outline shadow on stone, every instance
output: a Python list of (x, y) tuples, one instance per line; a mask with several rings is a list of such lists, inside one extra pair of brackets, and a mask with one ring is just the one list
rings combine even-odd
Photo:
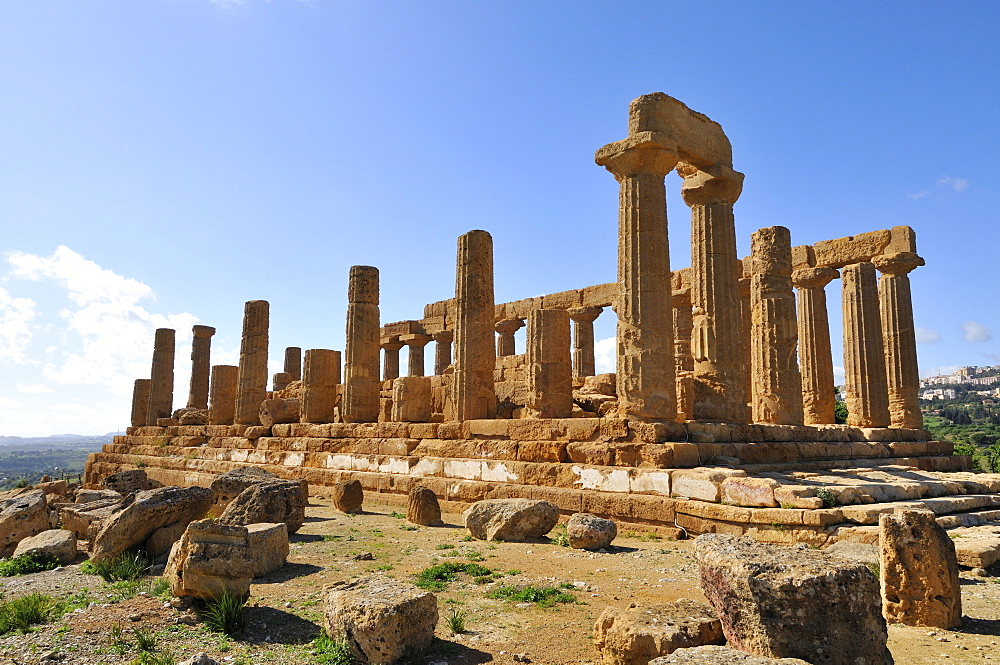
[[(398, 665), (425, 665), (436, 662), (444, 661), (453, 665), (474, 665), (483, 663), (494, 662), (491, 654), (465, 645), (458, 642), (435, 638), (430, 648), (418, 654), (407, 654), (401, 660), (397, 661)], [(475, 634), (470, 632), (465, 635)]]

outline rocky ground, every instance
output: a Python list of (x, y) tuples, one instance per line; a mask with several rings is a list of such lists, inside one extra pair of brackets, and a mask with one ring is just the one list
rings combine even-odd
[[(592, 553), (573, 550), (555, 543), (489, 543), (469, 540), (457, 514), (444, 513), (444, 527), (414, 527), (402, 519), (403, 506), (366, 505), (366, 513), (350, 517), (336, 512), (326, 501), (313, 499), (304, 527), (293, 537), (288, 565), (271, 575), (254, 581), (245, 634), (231, 638), (209, 631), (192, 612), (175, 609), (160, 595), (152, 577), (137, 585), (110, 585), (80, 571), (79, 565), (27, 576), (0, 579), (0, 591), (5, 601), (34, 591), (68, 599), (76, 608), (57, 621), (25, 635), (14, 633), (0, 638), (0, 665), (59, 662), (72, 665), (130, 663), (139, 658), (138, 636), (155, 638), (154, 654), (165, 664), (204, 651), (221, 662), (237, 664), (321, 662), (312, 641), (321, 631), (323, 586), (378, 570), (408, 581), (425, 568), (443, 562), (476, 562), (496, 573), (487, 581), (460, 574), (437, 593), (441, 615), (434, 650), (411, 662), (431, 665), (524, 662), (559, 664), (599, 662), (590, 636), (595, 620), (606, 606), (690, 598), (703, 600), (689, 541), (668, 541), (624, 526), (611, 553)], [(947, 662), (976, 663), (1000, 659), (1000, 577), (979, 578), (962, 573), (965, 625), (961, 632), (890, 626), (890, 647), (897, 663), (915, 665)], [(550, 606), (487, 597), (493, 590), (511, 586), (554, 587), (567, 596)], [(465, 632), (453, 634), (447, 620), (453, 615), (464, 616)]]

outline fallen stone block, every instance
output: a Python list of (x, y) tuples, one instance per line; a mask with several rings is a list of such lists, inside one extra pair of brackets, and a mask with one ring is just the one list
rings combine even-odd
[(159, 558), (164, 557), (163, 563), (165, 563), (165, 558), (169, 553), (174, 543), (180, 539), (187, 528), (188, 522), (184, 521), (179, 521), (160, 528), (153, 532), (145, 542), (144, 549), (150, 561), (160, 563)]
[(114, 490), (96, 489), (78, 489), (75, 495), (75, 504), (83, 504), (110, 499), (114, 500), (118, 500), (122, 498), (121, 494)]
[(60, 500), (68, 495), (68, 485), (66, 480), (57, 480), (55, 481), (41, 482), (34, 485), (33, 489), (42, 490), (47, 495), (55, 495), (62, 498)]
[(178, 665), (220, 665), (219, 662), (204, 653), (200, 653), (192, 657), (179, 663)]
[(560, 509), (550, 502), (525, 499), (491, 499), (474, 503), (463, 515), (465, 525), (473, 537), (482, 540), (494, 540), (514, 542), (525, 542), (540, 538), (549, 532), (557, 523)]
[(379, 574), (337, 584), (327, 589), (325, 605), (325, 629), (332, 638), (344, 637), (350, 645), (353, 655), (363, 663), (392, 664), (406, 653), (416, 653), (430, 646), (434, 638), (434, 631), (438, 618), (437, 599), (433, 594), (406, 583)]
[(215, 516), (221, 515), (225, 508), (241, 493), (246, 489), (257, 484), (280, 480), (275, 474), (256, 466), (243, 466), (227, 472), (215, 478), (209, 487), (213, 492), (215, 504), (212, 510)]
[(699, 646), (699, 647), (679, 649), (668, 656), (662, 657), (649, 662), (649, 665), (811, 665), (806, 661), (796, 658), (781, 658), (775, 659), (753, 655), (724, 646)]
[(149, 479), (146, 473), (143, 469), (133, 469), (115, 473), (110, 475), (103, 479), (102, 486), (105, 489), (113, 490), (123, 495), (134, 492), (156, 488), (162, 486), (157, 482)]
[(960, 627), (962, 623), (962, 602), (955, 545), (944, 529), (938, 525), (933, 512), (906, 510), (894, 515), (882, 515), (879, 522), (881, 555), (880, 562), (883, 613), (887, 621), (914, 626), (923, 626), (951, 629)]
[(172, 594), (177, 597), (193, 597), (207, 599), (218, 597), (226, 590), (239, 597), (247, 598), (255, 565), (248, 541), (248, 530), (246, 526), (225, 525), (209, 520), (202, 520), (190, 523), (179, 541), (173, 545), (164, 574), (171, 584)]
[(341, 512), (346, 513), (360, 513), (362, 509), (364, 497), (364, 493), (361, 484), (358, 480), (352, 480), (335, 483), (331, 491), (331, 495), (335, 508)]
[(407, 510), (407, 519), (410, 523), (426, 526), (439, 526), (443, 524), (440, 507), (437, 497), (433, 491), (426, 487), (419, 486), (412, 488), (408, 495)]
[(77, 556), (77, 539), (73, 532), (63, 529), (50, 529), (21, 540), (14, 552), (13, 556), (33, 555), (58, 561), (60, 565), (68, 565), (73, 563)]
[(721, 498), (723, 502), (740, 506), (755, 507), (778, 507), (775, 497), (775, 489), (781, 486), (771, 478), (749, 477), (728, 477), (721, 484)]
[(60, 509), (60, 520), (63, 528), (72, 531), (78, 539), (92, 541), (103, 524), (103, 520), (114, 514), (121, 499), (120, 494), (119, 497), (98, 500), (72, 506), (67, 506)]
[(815, 665), (890, 665), (894, 662), (887, 646), (887, 628), (882, 613), (877, 580), (868, 567), (801, 546), (765, 545), (747, 537), (708, 534), (696, 538), (694, 552), (700, 569), (701, 585), (706, 597), (718, 613), (729, 646), (760, 656), (802, 658)]
[(114, 557), (129, 549), (143, 545), (157, 529), (180, 522), (188, 523), (205, 515), (212, 504), (212, 492), (206, 487), (162, 487), (155, 489), (138, 491), (128, 496), (117, 504), (114, 513), (102, 520), (101, 528), (91, 543), (91, 557), (95, 562)]
[(217, 520), (222, 524), (245, 525), (257, 523), (285, 523), (290, 533), (294, 533), (303, 525), (305, 517), (305, 509), (308, 498), (306, 481), (278, 480), (253, 485), (242, 492), (230, 503)]
[(32, 490), (0, 502), (0, 556), (9, 557), (14, 551), (18, 543), (25, 538), (38, 534), (50, 528), (49, 513), (44, 492), (40, 490)]
[(594, 642), (604, 665), (646, 665), (652, 659), (669, 654), (680, 648), (723, 643), (724, 639), (721, 624), (714, 609), (709, 605), (685, 599), (674, 602), (622, 609), (609, 607), (602, 612), (594, 627)]
[(566, 526), (570, 546), (575, 549), (597, 550), (609, 547), (617, 535), (617, 524), (612, 520), (598, 517), (588, 513), (575, 513), (568, 521)]
[(260, 577), (280, 568), (285, 564), (289, 553), (289, 542), (287, 526), (283, 523), (257, 523), (247, 525), (247, 532), (248, 546), (254, 560), (253, 577)]

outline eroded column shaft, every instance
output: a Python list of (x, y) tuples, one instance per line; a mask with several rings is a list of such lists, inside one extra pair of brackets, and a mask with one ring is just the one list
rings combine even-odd
[(497, 356), (501, 357), (515, 355), (515, 332), (525, 325), (520, 318), (511, 318), (496, 322), (495, 329), (498, 335), (496, 340), (497, 348)]
[(193, 329), (191, 360), (192, 364), (190, 386), (187, 407), (197, 409), (208, 409), (208, 404), (211, 363), (211, 337), (216, 333), (215, 328), (207, 326), (195, 325)]
[(305, 352), (305, 361), (303, 375), (303, 395), (300, 416), (301, 421), (307, 423), (327, 423), (334, 422), (337, 403), (337, 387), (341, 378), (341, 355), (339, 351), (324, 349), (310, 349)]
[(392, 380), (399, 377), (399, 352), (404, 345), (398, 338), (392, 338), (382, 342), (380, 346), (383, 351), (383, 380)]
[(285, 351), (283, 371), (291, 376), (291, 381), (298, 381), (302, 379), (302, 351), (300, 347), (287, 347)]
[(888, 399), (885, 361), (878, 293), (874, 266), (869, 262), (845, 266), (842, 271), (843, 296), (844, 354), (846, 401), (849, 425), (861, 427), (887, 427), (889, 423)]
[(350, 273), (349, 283), (344, 374), (344, 396), (342, 411), (345, 422), (374, 422), (378, 419), (380, 403), (379, 360), (380, 337), (379, 288), (379, 274), (377, 268), (369, 266), (352, 266)]
[(833, 424), (835, 420), (835, 396), (833, 364), (825, 286), (840, 275), (836, 270), (828, 268), (807, 268), (793, 272), (793, 283), (797, 288), (797, 306), (799, 349), (799, 360), (802, 380), (803, 412), (804, 425)]
[(454, 370), (447, 419), (455, 421), (491, 418), (496, 416), (496, 399), (494, 385), (494, 373), (496, 361), (496, 351), (494, 341), (494, 311), (493, 248), (492, 237), (485, 231), (475, 230), (458, 237), (455, 308), (456, 318), (454, 333), (455, 347)]
[(234, 424), (239, 371), (238, 366), (224, 365), (217, 365), (212, 367), (211, 374), (210, 405), (210, 416), (209, 423), (215, 425), (230, 425)]
[(259, 425), (260, 406), (266, 397), (266, 389), (268, 376), (267, 367), (269, 316), (269, 302), (260, 300), (246, 302), (243, 326), (236, 405), (235, 424)]
[(435, 352), (434, 371), (435, 375), (442, 375), (452, 362), (452, 343), (454, 336), (452, 331), (445, 330), (434, 333), (433, 337), (435, 344)]
[(580, 378), (596, 375), (595, 360), (595, 347), (594, 322), (603, 310), (603, 307), (581, 307), (568, 310), (572, 322), (573, 346), (572, 354), (573, 362), (573, 377)]
[(572, 371), (569, 314), (565, 310), (551, 309), (538, 309), (531, 312), (528, 319), (527, 342), (527, 410), (533, 418), (566, 418), (571, 415), (573, 406), (572, 385)]
[(149, 407), (150, 389), (151, 379), (136, 379), (134, 383), (131, 417), (131, 423), (133, 427), (146, 426)]
[(674, 356), (676, 376), (678, 419), (689, 420), (693, 418), (694, 396), (694, 361), (691, 351), (691, 338), (693, 327), (693, 323), (690, 294), (690, 288), (680, 288), (676, 280), (672, 294), (673, 315), (675, 340), (674, 349)]
[(888, 256), (874, 258), (874, 265), (882, 273), (879, 279), (879, 293), (887, 376), (888, 403), (891, 427), (920, 429), (924, 426), (918, 400), (919, 379), (910, 283), (908, 273), (925, 262), (922, 258), (910, 252), (902, 252)]
[(401, 340), (407, 345), (408, 351), (408, 366), (407, 368), (409, 377), (423, 377), (425, 374), (425, 358), (424, 349), (427, 343), (431, 341), (432, 337), (424, 334), (414, 333), (401, 336)]
[(173, 329), (160, 328), (155, 331), (153, 356), (151, 370), (150, 389), (146, 421), (147, 425), (156, 426), (158, 418), (170, 418), (172, 414), (172, 407), (174, 376), (175, 333)]
[(752, 412), (754, 422), (775, 424), (798, 425), (803, 424), (802, 382), (797, 360), (797, 333), (796, 306), (791, 277), (792, 267), (790, 231), (785, 227), (776, 226), (760, 229), (751, 235), (753, 268), (751, 283), (752, 315), (751, 358), (753, 383)]

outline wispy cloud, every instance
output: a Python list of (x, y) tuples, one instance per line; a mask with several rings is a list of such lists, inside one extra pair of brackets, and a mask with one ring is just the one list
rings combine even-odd
[(969, 187), (969, 181), (964, 178), (958, 178), (944, 175), (937, 180), (936, 186), (951, 189), (956, 192), (961, 192), (965, 190)]
[(0, 288), (0, 363), (7, 364), (25, 362), (25, 354), (32, 337), (31, 322), (35, 317), (35, 308), (36, 304), (31, 298), (13, 298), (6, 289)]
[(973, 321), (966, 321), (962, 326), (964, 340), (971, 343), (984, 342), (988, 341), (992, 339), (992, 335), (988, 328), (979, 322)]
[(918, 192), (914, 193), (907, 194), (907, 197), (913, 200), (920, 200), (930, 196), (931, 192), (928, 190), (923, 190)]
[(917, 343), (930, 345), (938, 343), (941, 339), (941, 335), (936, 330), (917, 327), (915, 330), (915, 336)]

